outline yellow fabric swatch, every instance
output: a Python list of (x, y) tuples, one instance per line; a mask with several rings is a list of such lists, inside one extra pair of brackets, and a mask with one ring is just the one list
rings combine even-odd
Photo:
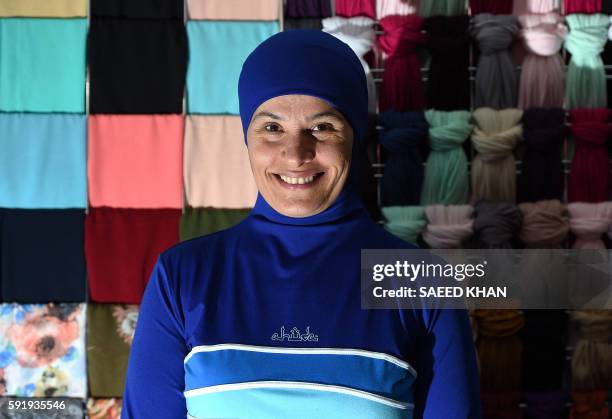
[(0, 3), (0, 17), (87, 17), (87, 0), (2, 0)]

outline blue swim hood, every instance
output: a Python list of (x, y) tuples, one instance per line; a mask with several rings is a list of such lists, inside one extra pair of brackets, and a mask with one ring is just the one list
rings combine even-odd
[(321, 31), (304, 29), (278, 33), (260, 44), (247, 58), (243, 65), (238, 86), (240, 117), (242, 121), (245, 143), (247, 139), (247, 130), (254, 113), (261, 104), (274, 97), (292, 94), (310, 95), (326, 101), (341, 113), (348, 120), (354, 131), (354, 142), (358, 144), (362, 143), (368, 122), (368, 97), (366, 77), (363, 67), (358, 57), (348, 45), (331, 35)]

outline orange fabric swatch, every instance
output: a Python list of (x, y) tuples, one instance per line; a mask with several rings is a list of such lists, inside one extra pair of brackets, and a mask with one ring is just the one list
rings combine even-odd
[(217, 0), (187, 0), (188, 14), (188, 18), (192, 20), (251, 20), (255, 21), (262, 20), (279, 20), (279, 0), (225, 0), (221, 1)]
[(184, 179), (187, 203), (192, 207), (237, 208), (249, 208), (253, 206), (258, 192), (251, 170), (239, 116), (200, 116), (190, 115), (186, 119), (184, 161)]
[(182, 208), (182, 144), (184, 121), (183, 115), (91, 115), (88, 121), (88, 181), (90, 205), (96, 207), (105, 206), (117, 208)]

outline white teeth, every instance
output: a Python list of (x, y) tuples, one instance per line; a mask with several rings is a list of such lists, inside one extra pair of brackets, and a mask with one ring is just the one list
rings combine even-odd
[(290, 177), (282, 175), (279, 175), (284, 182), (291, 184), (306, 184), (310, 183), (314, 180), (315, 176), (303, 177), (304, 178), (294, 177)]

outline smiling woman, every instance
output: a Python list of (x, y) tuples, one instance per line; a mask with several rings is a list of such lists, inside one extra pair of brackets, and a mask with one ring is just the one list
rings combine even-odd
[(330, 206), (340, 193), (348, 177), (353, 139), (352, 129), (343, 116), (328, 103), (315, 97), (303, 95), (286, 95), (269, 99), (258, 108), (248, 129), (249, 147), (249, 155), (255, 180), (262, 195), (273, 207), (283, 214), (294, 217), (303, 217), (317, 214)]
[(254, 208), (244, 221), (226, 230), (187, 241), (162, 253), (145, 291), (131, 350), (121, 418), (197, 418), (214, 417), (326, 419), (349, 417), (355, 419), (480, 418), (479, 389), (471, 332), (466, 311), (436, 309), (361, 310), (360, 258), (362, 249), (397, 249), (414, 247), (384, 231), (370, 219), (359, 196), (357, 159), (362, 155), (368, 116), (368, 97), (364, 67), (349, 47), (331, 35), (309, 29), (276, 34), (261, 44), (245, 60), (239, 82), (240, 115), (254, 179), (259, 191)]

